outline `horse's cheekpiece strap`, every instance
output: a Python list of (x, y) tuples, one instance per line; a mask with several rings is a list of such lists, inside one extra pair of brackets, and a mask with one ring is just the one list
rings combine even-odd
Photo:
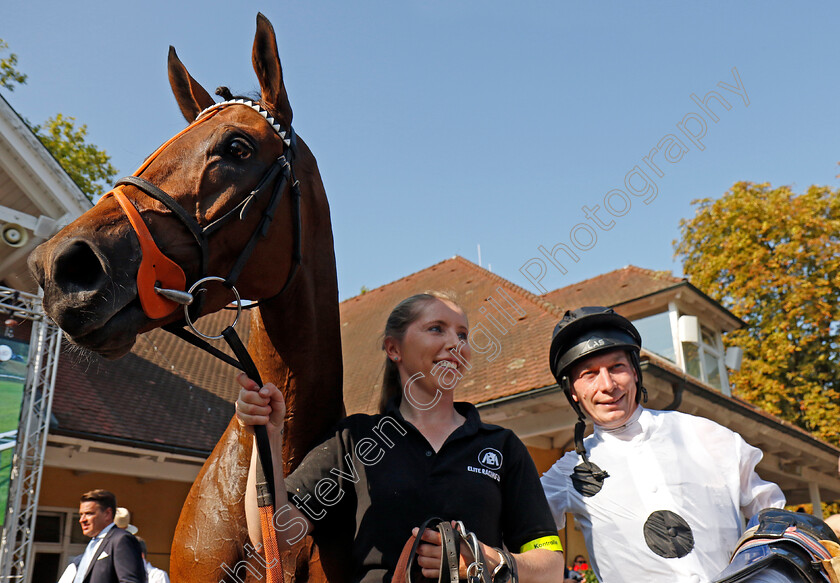
[(238, 104), (248, 106), (264, 117), (281, 138), (287, 147), (290, 147), (292, 142), (292, 132), (291, 127), (288, 132), (277, 123), (273, 116), (258, 103), (251, 100), (243, 99), (235, 99), (217, 103), (206, 108), (199, 113), (195, 121), (199, 121), (203, 116), (211, 111), (223, 108), (230, 105)]
[(176, 290), (183, 290), (187, 281), (183, 270), (179, 266), (160, 251), (139, 212), (118, 186), (104, 195), (99, 202), (111, 196), (115, 198), (130, 222), (138, 239), (142, 257), (137, 276), (137, 290), (141, 305), (147, 316), (152, 319), (162, 319), (178, 309), (179, 304), (157, 293), (154, 287)]
[[(155, 151), (132, 176), (121, 179), (116, 188), (105, 195), (101, 201), (113, 195), (127, 216), (137, 236), (141, 249), (142, 257), (137, 276), (137, 289), (143, 311), (150, 319), (161, 319), (171, 314), (181, 305), (190, 305), (193, 299), (185, 290), (186, 286), (186, 277), (182, 269), (160, 251), (139, 212), (123, 193), (120, 185), (125, 184), (132, 185), (168, 207), (191, 232), (201, 250), (201, 273), (204, 278), (208, 263), (208, 254), (206, 237), (200, 226), (173, 198), (155, 185), (139, 176), (163, 150), (192, 127), (205, 121), (227, 106), (242, 105), (251, 108), (264, 118), (283, 141), (288, 151), (293, 147), (294, 133), (292, 129), (284, 130), (269, 112), (252, 100), (236, 99), (217, 103), (200, 112), (192, 124), (174, 136)], [(200, 313), (200, 301), (192, 306), (196, 314)], [(268, 172), (272, 178), (277, 174), (273, 165)], [(288, 166), (291, 155), (281, 158)], [(264, 230), (268, 221), (264, 220)]]

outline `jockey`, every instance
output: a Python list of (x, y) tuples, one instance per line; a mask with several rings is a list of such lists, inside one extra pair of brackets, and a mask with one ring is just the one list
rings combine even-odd
[[(785, 499), (778, 486), (760, 479), (754, 470), (763, 455), (734, 432), (707, 419), (677, 412), (647, 410), (640, 404), (644, 390), (640, 362), (641, 337), (631, 322), (606, 307), (586, 307), (567, 312), (554, 331), (550, 352), (550, 368), (579, 418), (575, 431), (575, 451), (568, 452), (540, 479), (559, 529), (565, 526), (565, 513), (573, 514), (582, 528), (594, 572), (602, 583), (636, 582), (707, 582), (724, 567), (743, 529), (744, 519), (767, 507), (783, 507)], [(583, 440), (586, 416), (594, 422), (594, 434)]]

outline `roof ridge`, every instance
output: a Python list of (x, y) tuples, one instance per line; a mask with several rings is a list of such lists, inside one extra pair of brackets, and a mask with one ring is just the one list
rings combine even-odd
[[(647, 274), (658, 279), (669, 279), (675, 282), (680, 282), (688, 279), (684, 277), (681, 278), (676, 276), (669, 270), (658, 270), (637, 266), (629, 263), (624, 269), (633, 270)], [(619, 271), (618, 269), (613, 271)]]
[(685, 278), (679, 278), (673, 275), (667, 275), (667, 270), (658, 271), (630, 264), (623, 267), (614, 269), (610, 271), (593, 276), (589, 278), (560, 287), (556, 288), (545, 293), (540, 297), (545, 297), (560, 291), (578, 287), (588, 284), (602, 278), (604, 278), (616, 273), (632, 271), (646, 275), (654, 279), (663, 279), (662, 275), (676, 283), (688, 280)]
[(521, 295), (547, 312), (561, 319), (564, 313), (560, 308), (543, 297), (535, 294), (503, 277), (488, 270), (459, 255), (455, 255), (451, 260), (459, 260), (471, 268), (494, 280), (499, 283), (501, 283), (507, 288)]
[(562, 290), (568, 289), (574, 287), (579, 286), (606, 276), (613, 273), (627, 269), (627, 266), (622, 268), (618, 268), (608, 272), (596, 275), (586, 279), (576, 282), (570, 283), (564, 286), (556, 288), (545, 293), (541, 296), (546, 296)]
[(351, 300), (357, 299), (367, 294), (378, 291), (384, 288), (405, 280), (418, 274), (426, 271), (452, 260), (457, 256), (443, 260), (436, 263), (386, 283), (380, 285), (374, 288), (347, 298), (339, 303), (340, 305)]

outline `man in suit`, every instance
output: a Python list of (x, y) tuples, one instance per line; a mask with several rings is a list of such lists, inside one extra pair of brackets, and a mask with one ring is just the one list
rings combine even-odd
[(113, 521), (116, 510), (116, 499), (113, 493), (98, 488), (82, 495), (80, 503), (80, 524), (84, 535), (92, 538), (82, 556), (73, 583), (147, 583), (146, 574), (139, 543), (133, 535), (122, 529), (115, 527)]

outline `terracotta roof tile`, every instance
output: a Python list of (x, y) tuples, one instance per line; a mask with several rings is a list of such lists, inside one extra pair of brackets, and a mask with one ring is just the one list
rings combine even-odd
[(674, 277), (669, 271), (655, 271), (630, 265), (544, 294), (543, 298), (554, 304), (563, 311), (583, 306), (613, 306), (666, 289), (687, 281), (686, 279)]
[[(80, 436), (97, 435), (152, 447), (184, 449), (209, 452), (218, 440), (234, 412), (232, 402), (236, 399), (235, 371), (232, 367), (162, 330), (155, 330), (140, 337), (129, 355), (114, 361), (108, 361), (64, 344), (60, 356), (52, 411), (56, 421), (51, 428), (52, 432)], [(199, 322), (200, 329), (218, 331), (232, 319), (226, 311), (202, 318)], [(236, 329), (245, 343), (248, 337), (249, 322), (246, 316)], [(222, 341), (217, 346), (230, 353)]]

